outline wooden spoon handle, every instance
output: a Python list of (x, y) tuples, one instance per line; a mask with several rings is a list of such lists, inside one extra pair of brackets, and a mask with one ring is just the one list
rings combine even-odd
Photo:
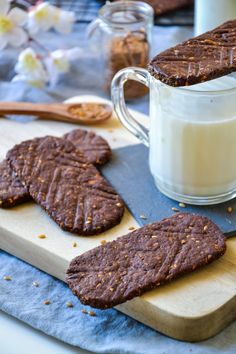
[[(55, 104), (32, 103), (26, 102), (0, 102), (0, 115), (13, 114), (35, 115), (41, 118), (45, 118), (50, 116), (50, 120), (51, 118), (52, 120), (55, 113), (54, 110), (59, 106)], [(51, 116), (52, 113), (52, 118)]]

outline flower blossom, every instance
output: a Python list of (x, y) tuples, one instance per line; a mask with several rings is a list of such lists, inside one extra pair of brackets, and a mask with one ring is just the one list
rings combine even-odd
[(74, 12), (66, 11), (62, 10), (52, 5), (47, 2), (43, 2), (38, 4), (30, 9), (29, 13), (28, 28), (31, 34), (35, 34), (41, 30), (43, 31), (47, 31), (53, 28), (61, 33), (70, 33), (72, 29), (72, 26), (75, 20)]
[(53, 52), (51, 52), (49, 56), (45, 59), (45, 65), (47, 69), (48, 74), (50, 83), (53, 87), (58, 81), (59, 77), (61, 74), (69, 72), (70, 68), (70, 61), (77, 59), (81, 54), (81, 49), (80, 49), (76, 47), (68, 50), (57, 50)]
[(13, 81), (24, 81), (34, 86), (40, 87), (44, 87), (48, 80), (48, 76), (43, 65), (41, 60), (38, 57), (32, 48), (27, 48), (20, 53), (16, 66), (15, 65), (15, 70), (17, 74), (13, 79)]
[(23, 27), (27, 20), (27, 13), (19, 8), (16, 7), (10, 10), (10, 0), (0, 0), (0, 50), (5, 48), (9, 44), (15, 47), (19, 47), (27, 41), (28, 37), (26, 33), (22, 27)]

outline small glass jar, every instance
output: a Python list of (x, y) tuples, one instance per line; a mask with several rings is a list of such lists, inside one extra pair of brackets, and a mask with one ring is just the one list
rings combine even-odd
[[(89, 26), (88, 31), (89, 36), (95, 45), (95, 49), (99, 51), (101, 61), (100, 66), (103, 72), (104, 84), (103, 82), (104, 89), (110, 93), (111, 82), (115, 74), (122, 68), (133, 66), (145, 68), (149, 60), (149, 56), (151, 43), (151, 35), (153, 23), (153, 11), (152, 7), (145, 3), (137, 1), (116, 1), (112, 3), (108, 2), (100, 9), (98, 18), (93, 21)], [(148, 90), (146, 87), (134, 81), (129, 81), (125, 86), (125, 95), (126, 99), (133, 99), (147, 94)]]

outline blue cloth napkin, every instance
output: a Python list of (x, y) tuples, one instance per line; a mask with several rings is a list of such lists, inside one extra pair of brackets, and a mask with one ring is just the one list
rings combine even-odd
[[(235, 339), (236, 327), (236, 321), (225, 330), (214, 338), (198, 343), (186, 343), (171, 339), (145, 326), (115, 310), (95, 310), (81, 305), (79, 301), (65, 284), (10, 255), (0, 251), (0, 309), (12, 315), (49, 335), (68, 343), (96, 353), (137, 354), (160, 354), (167, 353), (184, 354), (182, 353), (208, 354), (219, 353), (232, 354), (236, 353), (236, 343)], [(95, 317), (82, 313), (81, 309), (92, 310), (96, 313)], [(3, 280), (3, 276), (12, 276), (12, 281)], [(75, 307), (69, 308), (65, 305), (69, 300)], [(45, 299), (52, 302), (48, 305), (44, 304)], [(39, 287), (35, 287), (32, 283), (39, 282)]]

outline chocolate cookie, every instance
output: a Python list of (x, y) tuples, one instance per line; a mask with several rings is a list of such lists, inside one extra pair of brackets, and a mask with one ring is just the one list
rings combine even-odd
[(68, 133), (63, 136), (65, 138), (71, 141), (75, 146), (77, 148), (83, 152), (88, 162), (96, 165), (100, 165), (104, 164), (110, 160), (111, 156), (111, 150), (108, 144), (105, 139), (95, 133), (80, 129), (75, 129)]
[(100, 233), (118, 224), (123, 216), (124, 206), (122, 201), (115, 191), (92, 164), (88, 163), (82, 152), (76, 149), (74, 145), (68, 140), (54, 137), (44, 137), (23, 142), (12, 149), (7, 153), (7, 158), (12, 168), (22, 183), (28, 190), (31, 196), (38, 204), (42, 206), (54, 221), (63, 229), (81, 235), (92, 235)]
[(84, 304), (103, 309), (109, 308), (141, 295), (146, 292), (209, 263), (223, 255), (226, 249), (225, 238), (223, 234), (215, 224), (205, 217), (192, 214), (178, 213), (170, 218), (148, 225), (104, 245), (93, 249), (72, 260), (67, 271), (67, 281), (72, 291), (79, 299)]
[(0, 207), (5, 208), (9, 208), (22, 203), (29, 200), (30, 199), (30, 195), (28, 193), (27, 188), (24, 187), (18, 178), (17, 178), (6, 160), (3, 160), (0, 164)]
[(211, 80), (231, 73), (236, 70), (236, 19), (225, 23), (213, 30), (184, 42), (157, 55), (149, 64), (149, 71), (154, 77), (171, 86), (184, 86), (191, 85)]
[(155, 15), (162, 15), (168, 12), (180, 9), (181, 8), (189, 6), (193, 4), (193, 0), (143, 0), (154, 8)]
[[(111, 157), (111, 150), (106, 140), (101, 137), (95, 133), (80, 129), (77, 129), (65, 134), (63, 138), (70, 140), (79, 150), (83, 151), (86, 158), (90, 163), (97, 165), (101, 165), (107, 162)], [(0, 207), (5, 208), (10, 208), (23, 203), (31, 199), (30, 195), (27, 192), (27, 188), (24, 187), (19, 180), (12, 171), (5, 160), (0, 164)]]

